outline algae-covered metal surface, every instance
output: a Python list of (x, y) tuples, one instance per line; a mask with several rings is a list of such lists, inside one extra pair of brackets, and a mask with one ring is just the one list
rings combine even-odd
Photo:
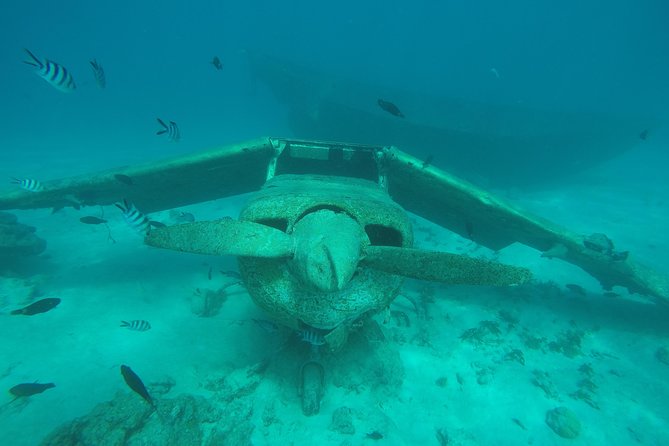
[[(277, 163), (280, 153), (294, 155), (292, 159), (279, 161), (294, 170), (307, 169), (318, 175), (320, 166), (343, 166), (339, 171), (344, 172), (351, 161), (361, 171), (373, 166), (380, 184), (388, 187), (391, 198), (405, 209), (496, 251), (515, 242), (535, 248), (550, 257), (557, 257), (580, 267), (599, 280), (605, 289), (617, 285), (644, 295), (669, 299), (669, 284), (666, 278), (633, 261), (633, 252), (629, 257), (619, 258), (586, 246), (587, 237), (521, 210), (485, 191), (395, 148), (302, 141), (278, 138), (263, 138), (248, 142), (181, 157), (45, 183), (43, 191), (35, 192), (16, 190), (0, 195), (0, 209), (21, 209), (72, 206), (109, 205), (123, 198), (130, 199), (142, 212), (152, 212), (205, 201), (260, 189), (272, 172), (282, 169)], [(306, 164), (295, 161), (305, 155), (310, 159)], [(309, 157), (311, 151), (318, 156)]]
[[(283, 324), (298, 330), (300, 321), (311, 326), (329, 330), (349, 325), (363, 313), (383, 309), (394, 299), (402, 282), (402, 278), (366, 268), (358, 268), (354, 278), (342, 272), (342, 267), (350, 264), (355, 270), (360, 254), (346, 251), (346, 241), (341, 236), (351, 235), (359, 241), (352, 240), (350, 246), (366, 247), (369, 243), (380, 243), (408, 247), (414, 244), (409, 220), (403, 209), (391, 200), (376, 183), (364, 179), (311, 175), (296, 175), (284, 174), (269, 180), (263, 189), (253, 196), (241, 212), (241, 220), (272, 225), (294, 236), (296, 240), (296, 255), (290, 265), (281, 260), (270, 260), (241, 257), (239, 261), (241, 274), (249, 279), (247, 287), (254, 302)], [(322, 242), (329, 245), (327, 254), (335, 268), (336, 277), (348, 276), (345, 282), (326, 290), (314, 289), (312, 280), (295, 280), (295, 277), (305, 277), (318, 262), (313, 261), (323, 247)], [(349, 220), (368, 232), (358, 234), (345, 228), (345, 220)], [(318, 219), (305, 233), (301, 233), (301, 226), (307, 224), (308, 217)], [(312, 272), (324, 278), (328, 275), (327, 268)], [(303, 241), (314, 242), (312, 246), (301, 247)], [(339, 218), (333, 225), (327, 221)], [(372, 234), (371, 240), (367, 240), (368, 234)], [(311, 258), (300, 259), (300, 255)], [(329, 244), (328, 235), (333, 237)]]
[(486, 191), (432, 166), (424, 166), (420, 160), (394, 148), (386, 151), (389, 191), (394, 200), (408, 210), (493, 250), (501, 249), (515, 242), (535, 248), (550, 257), (560, 258), (581, 268), (600, 281), (605, 290), (618, 285), (640, 294), (669, 299), (669, 281), (646, 266), (634, 262), (631, 258), (619, 259), (587, 247), (585, 243), (587, 236), (570, 230), (515, 207)]
[(109, 205), (125, 198), (147, 213), (244, 193), (256, 190), (264, 184), (267, 165), (275, 152), (268, 138), (260, 138), (255, 140), (164, 160), (52, 181), (43, 183), (44, 189), (38, 193), (17, 189), (0, 195), (0, 209), (22, 209), (71, 207), (101, 205)]
[[(144, 240), (151, 246), (167, 249), (213, 255), (234, 255), (239, 258), (240, 272), (251, 298), (274, 319), (296, 330), (306, 326), (321, 331), (329, 348), (338, 349), (346, 339), (345, 335), (357, 320), (387, 308), (398, 293), (405, 277), (462, 285), (510, 286), (525, 283), (531, 278), (531, 272), (525, 268), (486, 261), (456, 254), (427, 251), (413, 248), (412, 228), (407, 212), (391, 199), (382, 183), (366, 179), (333, 175), (293, 174), (279, 174), (269, 179), (260, 191), (253, 194), (237, 220), (226, 218), (216, 221), (188, 223), (152, 230)], [(285, 151), (290, 143), (278, 145)], [(337, 145), (332, 145), (338, 150), (347, 149)], [(314, 149), (328, 149), (322, 145)]]

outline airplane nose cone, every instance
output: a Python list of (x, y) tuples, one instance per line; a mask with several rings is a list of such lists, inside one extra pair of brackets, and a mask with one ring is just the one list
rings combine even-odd
[(331, 210), (320, 210), (307, 215), (295, 224), (293, 233), (295, 244), (295, 252), (292, 262), (292, 270), (306, 285), (314, 287), (319, 291), (331, 292), (343, 289), (352, 277), (358, 265), (360, 259), (362, 242), (365, 236), (364, 232), (357, 222), (344, 213), (338, 213)]

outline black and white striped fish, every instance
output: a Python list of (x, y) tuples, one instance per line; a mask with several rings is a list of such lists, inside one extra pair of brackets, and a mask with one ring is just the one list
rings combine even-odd
[(163, 128), (155, 133), (158, 135), (167, 134), (168, 141), (177, 142), (180, 140), (180, 133), (179, 129), (177, 125), (174, 121), (169, 121), (169, 125), (159, 118), (156, 118), (158, 122)]
[(132, 320), (130, 321), (121, 321), (120, 327), (126, 327), (131, 330), (138, 331), (142, 332), (151, 329), (151, 326), (149, 322), (145, 320)]
[(37, 180), (25, 178), (21, 179), (16, 178), (12, 178), (10, 182), (12, 184), (18, 184), (20, 188), (33, 192), (38, 192), (44, 189), (43, 185)]
[(324, 345), (326, 342), (323, 334), (320, 330), (313, 328), (304, 328), (306, 329), (298, 330), (297, 334), (301, 341), (306, 342), (312, 345), (317, 346)]
[(101, 64), (98, 63), (96, 59), (92, 59), (94, 60), (89, 61), (97, 84), (103, 90), (106, 86), (106, 79), (104, 70)]
[(76, 86), (72, 76), (66, 68), (59, 64), (48, 59), (41, 60), (28, 50), (24, 49), (31, 59), (23, 62), (36, 68), (35, 73), (41, 77), (47, 82), (55, 88), (63, 92), (71, 92), (75, 90)]
[(126, 198), (120, 203), (115, 203), (115, 206), (119, 208), (123, 212), (123, 216), (127, 224), (132, 228), (142, 235), (147, 235), (150, 230), (151, 224), (146, 215), (141, 212), (131, 203)]

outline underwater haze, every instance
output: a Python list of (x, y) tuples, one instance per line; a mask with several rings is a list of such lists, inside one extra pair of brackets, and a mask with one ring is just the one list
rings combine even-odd
[[(0, 8), (0, 196), (18, 188), (36, 192), (43, 182), (194, 153), (265, 136), (396, 146), (431, 166), (453, 173), (517, 206), (580, 234), (601, 234), (616, 247), (602, 249), (626, 255), (663, 277), (669, 277), (669, 2), (659, 0), (471, 1), (452, 0), (380, 1), (63, 1), (5, 0)], [(348, 445), (379, 444), (406, 445), (669, 445), (669, 309), (666, 296), (641, 296), (619, 286), (606, 287), (580, 268), (519, 244), (494, 252), (411, 213), (416, 247), (451, 252), (530, 268), (534, 281), (519, 287), (451, 286), (408, 280), (389, 309), (369, 316), (341, 351), (320, 356), (324, 389), (317, 414), (305, 415), (301, 379), (318, 341), (281, 326), (254, 304), (240, 279), (235, 257), (199, 256), (147, 248), (136, 230), (152, 220), (169, 225), (238, 215), (248, 196), (236, 196), (154, 213), (142, 220), (131, 205), (0, 211), (0, 226), (14, 226), (13, 216), (47, 244), (35, 256), (0, 258), (0, 388), (7, 390), (0, 401), (0, 445), (259, 445), (292, 444)]]

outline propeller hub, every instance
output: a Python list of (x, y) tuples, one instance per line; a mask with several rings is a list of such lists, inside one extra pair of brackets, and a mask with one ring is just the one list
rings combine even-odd
[(359, 224), (352, 218), (344, 213), (323, 209), (307, 214), (294, 225), (294, 256), (291, 262), (291, 270), (304, 284), (319, 291), (330, 292), (341, 290), (348, 284), (357, 268), (361, 253), (362, 243), (366, 236)]

